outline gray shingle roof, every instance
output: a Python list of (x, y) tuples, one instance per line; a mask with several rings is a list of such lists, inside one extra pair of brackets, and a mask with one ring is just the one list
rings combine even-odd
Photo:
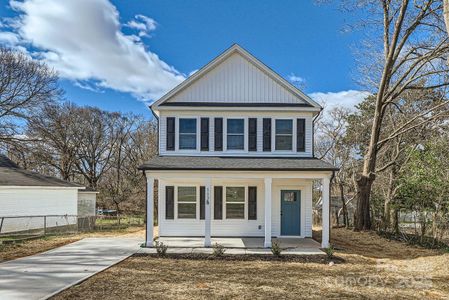
[(317, 171), (324, 170), (328, 171), (339, 170), (331, 164), (315, 158), (292, 158), (242, 157), (231, 157), (181, 156), (157, 156), (140, 166), (139, 169), (144, 170), (244, 170), (265, 171), (269, 170), (294, 171)]
[(81, 185), (69, 182), (53, 177), (40, 174), (20, 168), (13, 162), (4, 155), (0, 155), (0, 186), (37, 186), (70, 187), (79, 187), (83, 188), (83, 186)]

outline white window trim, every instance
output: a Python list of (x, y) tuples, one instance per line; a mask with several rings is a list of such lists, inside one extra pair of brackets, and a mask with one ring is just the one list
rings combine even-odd
[[(200, 207), (199, 203), (200, 203), (199, 199), (200, 195), (200, 187), (199, 185), (189, 184), (185, 184), (181, 185), (175, 185), (175, 189), (174, 202), (175, 202), (174, 213), (175, 213), (174, 220), (189, 221), (196, 221), (200, 220), (200, 215), (199, 217), (200, 211)], [(196, 203), (196, 214), (195, 218), (179, 218), (178, 215), (178, 188), (180, 187), (195, 187), (196, 189), (195, 195), (196, 200), (195, 205)], [(183, 202), (186, 203), (194, 203), (192, 202)]]
[[(230, 184), (232, 185), (224, 185), (223, 188), (223, 200), (224, 198), (223, 205), (223, 212), (222, 210), (223, 216), (223, 220), (238, 221), (248, 221), (248, 214), (247, 210), (248, 204), (248, 195), (247, 197), (248, 191), (248, 186), (246, 185), (237, 185), (239, 184), (234, 185)], [(244, 218), (240, 219), (236, 218), (227, 218), (226, 209), (227, 200), (226, 197), (226, 190), (229, 186), (230, 188), (237, 187), (243, 187), (244, 189), (244, 203), (243, 201), (244, 207)], [(242, 203), (240, 202), (230, 202), (233, 203)]]
[[(271, 151), (272, 153), (283, 154), (289, 154), (296, 153), (297, 130), (297, 120), (294, 118), (272, 118), (272, 125), (271, 146)], [(292, 149), (290, 150), (276, 150), (276, 121), (279, 120), (291, 120), (292, 122)]]
[[(190, 153), (194, 152), (195, 153), (199, 153), (200, 145), (200, 133), (199, 135), (200, 127), (200, 117), (196, 116), (183, 116), (181, 117), (176, 117), (175, 120), (175, 151), (181, 153)], [(181, 149), (179, 148), (180, 128), (180, 119), (196, 119), (196, 148), (194, 149)]]
[[(224, 123), (223, 126), (223, 152), (228, 153), (247, 153), (248, 151), (248, 118), (246, 117), (239, 117), (235, 116), (237, 117), (227, 117), (223, 118)], [(242, 149), (228, 149), (227, 144), (227, 139), (228, 135), (227, 128), (227, 124), (229, 119), (239, 119), (244, 121), (244, 130), (243, 134), (244, 142), (244, 148)]]

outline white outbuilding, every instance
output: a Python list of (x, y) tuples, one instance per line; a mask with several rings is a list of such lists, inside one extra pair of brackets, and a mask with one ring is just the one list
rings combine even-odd
[(40, 174), (23, 169), (9, 159), (5, 155), (0, 155), (0, 234), (47, 228), (46, 229), (62, 226), (72, 225), (76, 226), (77, 222), (78, 208), (78, 192), (86, 187), (73, 183), (69, 182), (53, 177)]

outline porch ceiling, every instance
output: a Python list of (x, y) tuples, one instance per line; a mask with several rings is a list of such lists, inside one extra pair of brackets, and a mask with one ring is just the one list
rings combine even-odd
[(258, 158), (250, 157), (218, 157), (196, 156), (158, 156), (140, 166), (139, 169), (144, 170), (228, 170), (251, 171), (332, 171), (339, 170), (335, 166), (316, 158), (284, 158), (262, 157)]

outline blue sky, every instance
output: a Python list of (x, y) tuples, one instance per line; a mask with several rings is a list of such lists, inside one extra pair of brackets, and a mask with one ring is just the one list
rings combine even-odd
[(361, 99), (359, 88), (353, 79), (356, 75), (356, 66), (353, 50), (361, 40), (360, 32), (344, 32), (345, 25), (353, 23), (352, 14), (341, 12), (334, 4), (317, 5), (315, 1), (286, 0), (282, 1), (231, 0), (211, 1), (186, 1), (180, 0), (162, 1), (54, 0), (25, 0), (6, 3), (0, 7), (1, 26), (0, 31), (0, 43), (29, 53), (32, 58), (44, 60), (62, 75), (61, 85), (66, 90), (66, 99), (82, 105), (93, 105), (111, 111), (133, 112), (151, 118), (146, 105), (212, 59), (234, 43), (238, 43), (281, 75), (302, 87), (305, 92), (321, 100), (350, 107)]

